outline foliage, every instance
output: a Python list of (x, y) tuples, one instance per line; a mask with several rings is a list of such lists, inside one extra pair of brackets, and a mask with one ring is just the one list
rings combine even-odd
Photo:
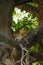
[(38, 43), (30, 47), (30, 52), (35, 52), (36, 53), (41, 51), (41, 48), (40, 43), (39, 45)]
[(43, 61), (41, 61), (40, 64), (43, 65)]
[(32, 65), (40, 65), (40, 63), (39, 62), (36, 62), (32, 63)]
[(15, 6), (12, 16), (12, 27), (11, 27), (14, 32), (17, 31), (21, 30), (19, 29), (31, 30), (37, 28), (39, 24), (38, 19), (35, 15), (25, 11), (26, 10), (22, 10), (16, 7)]
[(38, 6), (39, 5), (35, 2), (30, 2), (26, 4), (29, 5), (30, 5), (37, 8)]

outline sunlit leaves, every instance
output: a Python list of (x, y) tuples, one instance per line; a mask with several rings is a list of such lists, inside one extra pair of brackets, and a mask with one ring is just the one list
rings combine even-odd
[(39, 62), (36, 62), (32, 63), (32, 65), (40, 65), (40, 63)]
[(39, 5), (35, 2), (30, 2), (26, 4), (29, 5), (30, 5), (37, 8), (38, 6)]
[(38, 43), (30, 47), (30, 52), (32, 52), (37, 53), (41, 51), (40, 43), (39, 45)]
[(37, 28), (39, 24), (38, 19), (36, 16), (30, 13), (25, 11), (26, 10), (22, 10), (16, 7), (15, 7), (13, 12), (12, 15), (12, 27), (11, 27), (13, 31), (19, 31), (20, 29), (31, 30)]

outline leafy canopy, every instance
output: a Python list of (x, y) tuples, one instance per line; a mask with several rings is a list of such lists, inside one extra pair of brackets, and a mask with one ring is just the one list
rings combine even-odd
[(11, 27), (14, 32), (17, 31), (19, 31), (21, 29), (27, 30), (31, 30), (37, 28), (39, 24), (38, 19), (34, 14), (27, 12), (24, 10), (18, 9), (20, 8), (15, 7), (13, 12), (12, 15), (12, 27)]
[(41, 51), (41, 47), (39, 43), (34, 44), (36, 45), (31, 46), (29, 50), (31, 51), (29, 52), (32, 52), (37, 53)]

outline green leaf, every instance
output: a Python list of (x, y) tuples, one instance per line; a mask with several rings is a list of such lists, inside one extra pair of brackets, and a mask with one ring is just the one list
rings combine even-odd
[(40, 63), (39, 62), (36, 62), (32, 63), (32, 65), (40, 65)]
[(32, 52), (37, 53), (41, 51), (40, 43), (39, 45), (38, 43), (30, 47), (30, 52)]
[(35, 2), (30, 2), (26, 4), (33, 6), (34, 7), (38, 7), (38, 4)]
[(37, 17), (33, 14), (25, 11), (24, 9), (22, 12), (22, 10), (16, 7), (15, 8), (12, 15), (12, 20), (14, 20), (10, 23), (12, 23), (12, 27), (11, 25), (13, 31), (16, 30), (14, 31), (19, 31), (20, 29), (31, 30), (37, 28), (39, 24)]

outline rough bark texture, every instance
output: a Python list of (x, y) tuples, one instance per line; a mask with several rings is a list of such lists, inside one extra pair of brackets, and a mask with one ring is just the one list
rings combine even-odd
[[(3, 1), (5, 0), (1, 0), (0, 3), (0, 33), (8, 37), (10, 37), (10, 33), (8, 29), (9, 29), (8, 24), (8, 22), (11, 22), (11, 15), (14, 5), (14, 1), (12, 0), (7, 1), (9, 0), (5, 1), (7, 0)], [(37, 9), (29, 7), (29, 10), (28, 7), (27, 7), (24, 5), (20, 7), (23, 8), (31, 12), (36, 13), (36, 15), (40, 16), (39, 17), (40, 23), (43, 24), (43, 1), (41, 0), (32, 0), (35, 1), (39, 4), (39, 8)]]
[(14, 2), (9, 0), (9, 1), (4, 0), (6, 1), (2, 0), (0, 2), (0, 34), (2, 34), (6, 36), (7, 37), (11, 37), (10, 34), (8, 25), (10, 25), (7, 23), (11, 22), (11, 18), (13, 6), (14, 6)]
[[(10, 48), (10, 44), (11, 46), (16, 46), (14, 45), (14, 41), (8, 39), (9, 38), (12, 39), (12, 37), (10, 32), (10, 26), (9, 23), (11, 22), (11, 15), (14, 7), (16, 5), (14, 4), (14, 0), (8, 0), (6, 1), (6, 0), (0, 0), (0, 34), (2, 34), (2, 35), (0, 35), (0, 40), (1, 40), (0, 47), (2, 45), (2, 47), (1, 47), (3, 50), (0, 50), (0, 58), (1, 58), (1, 56), (3, 56), (3, 55), (1, 55), (1, 52), (3, 52), (3, 50), (5, 51), (8, 50), (8, 48), (10, 48), (10, 50), (14, 51)], [(43, 36), (43, 3), (42, 0), (32, 0), (36, 2), (39, 4), (39, 7), (38, 8), (34, 8), (29, 6), (27, 6), (23, 4), (23, 5), (17, 7), (20, 7), (20, 8), (24, 9), (32, 13), (36, 14), (37, 17), (39, 18), (40, 26), (38, 29), (32, 30), (31, 33), (29, 35), (21, 39), (21, 40), (18, 40), (18, 42), (16, 41), (15, 44), (17, 43), (18, 46), (18, 43), (22, 43), (24, 45), (24, 44), (26, 45), (27, 44), (27, 47), (30, 44), (30, 47), (34, 43), (38, 41), (39, 42)], [(22, 47), (22, 49), (21, 49), (23, 54), (23, 49), (25, 50), (25, 53), (27, 50), (24, 49), (24, 47)], [(4, 65), (0, 63), (0, 65)], [(7, 60), (10, 60), (10, 59), (7, 59)], [(6, 53), (9, 52), (7, 51)], [(16, 2), (17, 0), (15, 0)], [(4, 43), (2, 41), (4, 41)], [(5, 44), (6, 42), (7, 44)], [(3, 47), (5, 48), (3, 49)], [(18, 49), (20, 49), (19, 47)], [(5, 37), (8, 37), (8, 38)], [(8, 63), (7, 61), (5, 63), (7, 62)], [(25, 0), (25, 1), (27, 1)], [(30, 1), (30, 0), (29, 0)], [(17, 4), (16, 4), (17, 5)], [(4, 36), (3, 35), (4, 35)], [(26, 43), (26, 44), (25, 43)], [(9, 44), (9, 45), (8, 45)], [(7, 49), (6, 48), (7, 48)], [(15, 50), (16, 51), (16, 50)], [(21, 51), (20, 52), (21, 52)], [(17, 53), (18, 54), (18, 53)], [(6, 59), (5, 60), (6, 60)], [(13, 64), (14, 65), (14, 64)], [(18, 65), (19, 65), (19, 64)]]
[[(9, 24), (11, 21), (11, 17), (13, 9), (15, 5), (14, 2), (15, 4), (14, 0), (6, 0), (8, 1), (4, 0), (6, 1), (2, 0), (0, 2), (0, 34), (1, 34), (11, 39), (12, 39), (12, 37), (10, 31), (10, 24)], [(26, 4), (20, 5), (18, 6), (19, 8), (24, 9), (32, 13), (36, 14), (36, 15), (39, 19), (41, 29), (39, 29), (39, 30), (43, 29), (43, 1), (41, 0), (36, 1), (38, 0), (36, 0), (32, 0), (38, 3), (39, 5), (39, 7), (38, 8), (34, 8), (29, 6), (24, 5)], [(25, 1), (26, 1), (27, 0), (25, 0)], [(19, 4), (20, 4), (20, 3), (19, 2)], [(16, 5), (17, 5), (17, 4), (16, 3)], [(43, 33), (43, 32), (42, 31), (42, 33)]]

